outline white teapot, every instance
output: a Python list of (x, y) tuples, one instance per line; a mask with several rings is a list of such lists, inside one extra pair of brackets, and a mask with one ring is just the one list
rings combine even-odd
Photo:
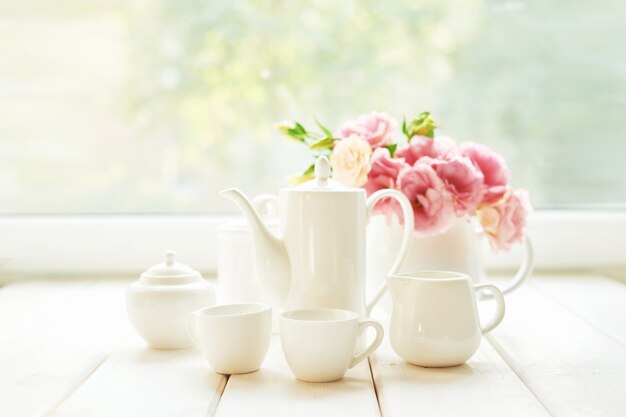
[(408, 199), (399, 191), (387, 189), (378, 191), (367, 198), (364, 189), (344, 186), (332, 180), (330, 164), (326, 157), (320, 157), (315, 164), (315, 179), (295, 187), (281, 189), (279, 193), (279, 222), (280, 236), (276, 236), (269, 231), (248, 199), (237, 189), (224, 190), (221, 194), (233, 200), (244, 214), (250, 224), (255, 248), (256, 268), (261, 283), (272, 300), (287, 310), (309, 308), (335, 308), (352, 310), (365, 317), (385, 291), (384, 284), (376, 293), (368, 305), (365, 300), (365, 242), (366, 224), (372, 208), (382, 198), (392, 198), (400, 202), (405, 220), (403, 242), (390, 273), (394, 274), (406, 255), (413, 228), (413, 211)]

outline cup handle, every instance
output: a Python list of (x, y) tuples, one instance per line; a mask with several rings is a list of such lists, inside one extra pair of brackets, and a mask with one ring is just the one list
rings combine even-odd
[(485, 325), (481, 325), (481, 331), (483, 335), (494, 329), (503, 320), (505, 312), (505, 304), (503, 294), (496, 286), (487, 284), (483, 284), (479, 285), (475, 285), (474, 287), (476, 294), (482, 291), (489, 290), (496, 301), (497, 305), (497, 309), (495, 314), (493, 318)]
[[(368, 220), (376, 203), (383, 198), (393, 198), (400, 204), (402, 211), (404, 223), (402, 243), (392, 267), (388, 275), (396, 274), (404, 261), (408, 253), (414, 229), (414, 216), (413, 209), (409, 201), (405, 195), (399, 191), (391, 189), (382, 189), (372, 194), (367, 200), (367, 218)], [(376, 304), (382, 297), (387, 289), (386, 280), (384, 282), (367, 304), (366, 307), (366, 316), (369, 317), (371, 312)]]
[(191, 338), (196, 346), (200, 347), (199, 341), (198, 340), (196, 336), (194, 313), (194, 311), (187, 316), (186, 323), (186, 329), (188, 334)]
[(514, 290), (522, 284), (531, 274), (533, 269), (534, 259), (534, 252), (532, 244), (530, 238), (527, 236), (525, 236), (524, 241), (524, 246), (523, 253), (522, 262), (518, 270), (515, 275), (501, 290), (502, 294), (507, 294)]
[(382, 326), (379, 322), (372, 320), (360, 320), (358, 326), (358, 334), (359, 336), (363, 334), (366, 328), (370, 327), (374, 328), (376, 332), (376, 336), (373, 342), (365, 349), (361, 352), (353, 356), (353, 358), (348, 368), (353, 368), (353, 367), (371, 354), (378, 348), (382, 341), (384, 335), (384, 331)]

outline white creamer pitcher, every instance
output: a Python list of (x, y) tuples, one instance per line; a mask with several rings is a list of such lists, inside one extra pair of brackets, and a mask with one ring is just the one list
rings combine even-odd
[[(468, 275), (456, 272), (434, 271), (423, 271), (400, 275), (391, 275), (388, 279), (389, 290), (393, 301), (393, 307), (390, 326), (390, 342), (397, 354), (412, 364), (428, 367), (443, 367), (459, 365), (469, 359), (477, 350), (481, 341), (481, 336), (495, 328), (503, 319), (505, 312), (505, 303), (501, 292), (495, 286), (484, 284), (475, 286)], [(491, 320), (484, 325), (480, 323), (476, 303), (476, 297), (478, 292), (490, 292), (494, 297), (498, 308)]]

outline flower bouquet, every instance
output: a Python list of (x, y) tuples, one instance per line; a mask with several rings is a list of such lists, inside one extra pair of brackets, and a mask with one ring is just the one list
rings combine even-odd
[[(456, 218), (476, 218), (482, 227), (494, 251), (509, 250), (512, 244), (523, 240), (530, 207), (527, 190), (513, 190), (510, 185), (511, 174), (502, 156), (486, 146), (471, 142), (458, 142), (448, 137), (435, 134), (436, 124), (429, 112), (423, 112), (414, 119), (401, 125), (402, 139), (398, 139), (398, 123), (385, 113), (373, 112), (345, 122), (333, 132), (318, 122), (319, 132), (308, 130), (298, 122), (281, 122), (275, 127), (288, 137), (304, 144), (317, 156), (327, 155), (331, 162), (334, 179), (348, 186), (363, 187), (369, 195), (381, 189), (396, 189), (406, 195), (413, 207), (416, 236), (429, 236), (445, 232), (451, 227)], [(399, 205), (391, 200), (384, 200), (375, 207), (375, 213), (401, 217)], [(311, 165), (300, 175), (292, 179), (296, 184), (313, 178), (315, 166)]]

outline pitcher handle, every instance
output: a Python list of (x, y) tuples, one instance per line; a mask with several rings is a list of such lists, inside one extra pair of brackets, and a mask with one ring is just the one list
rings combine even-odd
[[(409, 250), (414, 228), (414, 218), (413, 209), (409, 201), (405, 195), (397, 190), (389, 189), (382, 189), (372, 194), (367, 200), (367, 220), (368, 220), (376, 203), (384, 198), (393, 198), (400, 204), (402, 211), (404, 223), (403, 238), (401, 246), (397, 257), (388, 275), (396, 274), (407, 256)], [(383, 283), (375, 293), (373, 298), (366, 304), (366, 317), (368, 317), (375, 306), (385, 293), (387, 286), (385, 279)]]
[(480, 326), (482, 334), (486, 334), (498, 326), (503, 319), (505, 314), (505, 303), (504, 299), (503, 294), (496, 286), (487, 284), (474, 285), (475, 293), (483, 291), (489, 291), (491, 295), (496, 299), (497, 309), (495, 313), (493, 318), (486, 324)]
[[(504, 294), (510, 293), (522, 284), (532, 273), (534, 261), (534, 250), (530, 238), (525, 235), (524, 240), (522, 262), (514, 277), (505, 285), (501, 288), (499, 287), (500, 291)], [(492, 298), (488, 296), (487, 298)]]

